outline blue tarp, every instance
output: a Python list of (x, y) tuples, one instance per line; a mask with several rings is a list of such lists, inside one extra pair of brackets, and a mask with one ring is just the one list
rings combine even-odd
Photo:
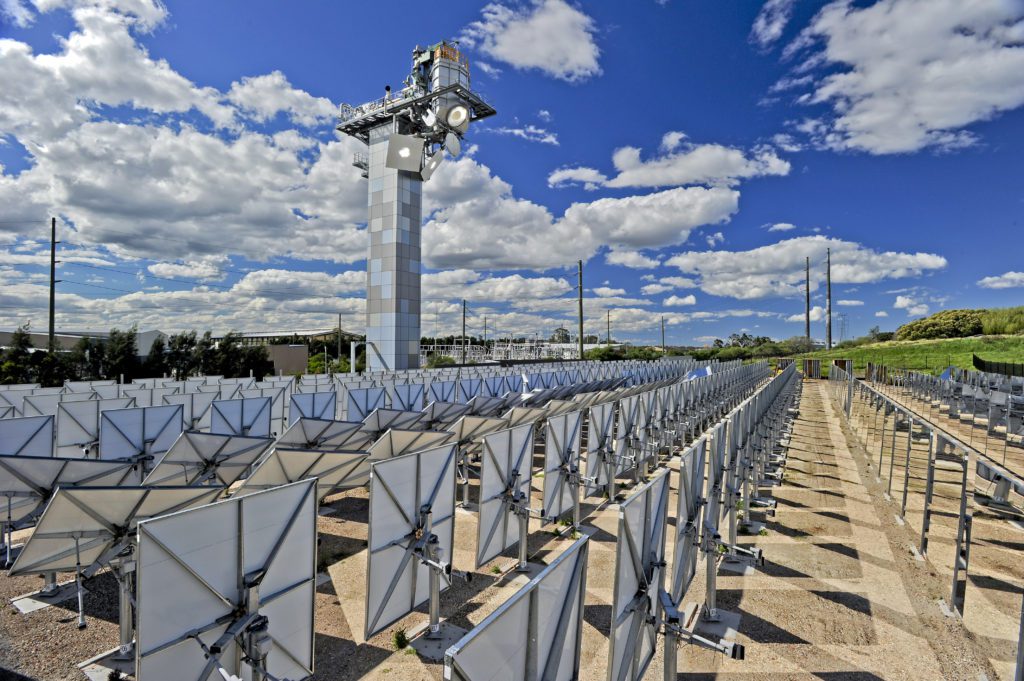
[(710, 376), (712, 372), (711, 366), (707, 366), (700, 369), (691, 370), (686, 376), (684, 380), (688, 381), (691, 380), (702, 377)]

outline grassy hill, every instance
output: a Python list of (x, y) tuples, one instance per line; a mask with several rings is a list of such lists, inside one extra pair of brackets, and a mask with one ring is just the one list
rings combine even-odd
[(948, 366), (972, 368), (972, 352), (987, 360), (1024, 363), (1024, 335), (1003, 336), (974, 336), (965, 338), (907, 341), (890, 341), (863, 345), (859, 347), (817, 351), (796, 356), (799, 358), (814, 358), (822, 360), (823, 370), (834, 359), (853, 359), (856, 374), (862, 374), (868, 362), (935, 374), (939, 373)]

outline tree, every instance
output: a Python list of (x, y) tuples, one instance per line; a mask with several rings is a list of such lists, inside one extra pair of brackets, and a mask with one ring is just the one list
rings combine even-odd
[(794, 336), (783, 343), (790, 348), (789, 354), (796, 354), (810, 352), (814, 349), (812, 341), (802, 336)]
[(328, 372), (325, 363), (324, 354), (320, 353), (309, 356), (307, 364), (307, 373), (312, 374), (323, 374)]
[(558, 327), (553, 333), (550, 338), (550, 342), (563, 344), (571, 342), (570, 332), (566, 329), (562, 327)]
[(68, 353), (49, 351), (47, 352), (37, 352), (32, 355), (33, 370), (36, 381), (45, 387), (61, 387), (69, 377)]
[(196, 330), (171, 335), (168, 340), (167, 355), (167, 365), (176, 380), (184, 380), (193, 374), (198, 366), (196, 353), (197, 337)]
[(32, 379), (31, 362), (31, 356), (33, 347), (29, 330), (29, 324), (25, 323), (13, 332), (9, 347), (3, 353), (0, 363), (0, 381), (4, 384), (19, 384), (30, 383)]
[(749, 334), (745, 332), (741, 334), (734, 333), (729, 336), (729, 345), (732, 347), (742, 347), (744, 348), (753, 347), (758, 344), (758, 339), (756, 339)]
[(121, 331), (115, 328), (111, 329), (109, 336), (105, 343), (106, 349), (106, 362), (104, 374), (107, 379), (119, 379), (123, 376), (126, 383), (139, 376), (141, 365), (138, 355), (137, 340), (137, 327), (133, 326), (126, 331)]
[(229, 332), (215, 344), (212, 350), (213, 359), (210, 373), (228, 378), (232, 378), (241, 376), (242, 369), (241, 354), (239, 345), (240, 335), (234, 332)]
[(89, 337), (83, 337), (77, 342), (68, 355), (65, 362), (68, 376), (71, 380), (96, 380), (102, 377), (102, 373), (105, 362), (105, 345)]
[[(256, 380), (263, 380), (268, 374), (272, 374), (273, 370), (273, 365), (269, 358), (266, 346), (259, 345), (257, 346), (242, 346), (238, 348), (239, 356), (239, 364), (241, 373), (236, 377), (247, 377), (251, 373)], [(347, 359), (345, 363), (347, 366)]]
[(218, 359), (216, 355), (216, 351), (210, 330), (207, 331), (196, 341), (194, 353), (196, 367), (201, 374), (206, 375), (217, 375), (217, 369)]
[(143, 371), (146, 377), (161, 377), (168, 373), (169, 367), (168, 356), (163, 338), (158, 336), (154, 341), (146, 358), (143, 364)]

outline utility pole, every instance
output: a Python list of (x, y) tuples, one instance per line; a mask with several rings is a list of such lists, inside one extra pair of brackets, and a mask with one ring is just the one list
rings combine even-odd
[(466, 300), (463, 298), (462, 305), (463, 309), (462, 320), (462, 364), (466, 364), (467, 360), (466, 330), (466, 321), (467, 309)]
[(832, 344), (831, 289), (831, 276), (830, 253), (830, 247), (827, 251), (826, 283), (827, 287), (826, 294), (826, 350), (832, 350)]
[(584, 341), (583, 337), (584, 329), (583, 306), (583, 267), (582, 260), (578, 260), (578, 305), (579, 327), (579, 359), (583, 361), (584, 355)]
[(55, 349), (55, 285), (57, 281), (55, 278), (56, 254), (56, 246), (58, 242), (56, 240), (56, 218), (51, 216), (51, 247), (50, 270), (49, 303), (49, 323), (48, 350), (52, 353)]
[(811, 340), (810, 322), (810, 286), (809, 263), (809, 257), (807, 257), (805, 265), (806, 269), (806, 283), (805, 292), (806, 296), (805, 303), (805, 336), (808, 342)]
[(341, 318), (341, 313), (338, 313), (338, 324), (337, 347), (337, 361), (339, 364), (339, 371), (340, 369), (340, 360), (342, 356), (341, 351), (342, 345)]
[(610, 323), (610, 308), (607, 312), (607, 343), (610, 347), (611, 344)]
[(663, 356), (667, 354), (666, 344), (665, 337), (665, 318), (663, 315), (661, 318), (661, 328), (662, 352)]

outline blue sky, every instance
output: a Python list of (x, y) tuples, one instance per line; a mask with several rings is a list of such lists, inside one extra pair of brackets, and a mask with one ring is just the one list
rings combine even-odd
[(448, 3), (430, 12), (413, 3), (281, 2), (154, 3), (150, 0), (0, 0), (0, 329), (25, 322), (45, 329), (48, 215), (61, 217), (57, 328), (81, 330), (138, 324), (142, 329), (285, 330), (342, 326), (359, 332), (364, 321), (365, 187), (350, 159), (360, 145), (333, 132), (337, 107), (371, 100), (406, 76), (412, 47), (454, 37), (471, 59), (473, 84), (499, 112), (469, 130), (469, 152), (446, 161), (425, 188), (423, 333), (456, 331), (463, 297), (469, 300), (471, 330), (533, 335), (574, 324), (575, 261), (584, 259), (587, 333), (603, 334), (609, 309), (616, 339), (657, 341), (664, 315), (670, 344), (699, 344), (740, 331), (782, 338), (803, 333), (803, 258), (812, 257), (814, 336), (823, 338), (824, 256), (832, 248), (835, 337), (843, 313), (849, 337), (945, 308), (1019, 304), (1024, 281), (1021, 253), (1024, 204), (1024, 0), (694, 1)]

